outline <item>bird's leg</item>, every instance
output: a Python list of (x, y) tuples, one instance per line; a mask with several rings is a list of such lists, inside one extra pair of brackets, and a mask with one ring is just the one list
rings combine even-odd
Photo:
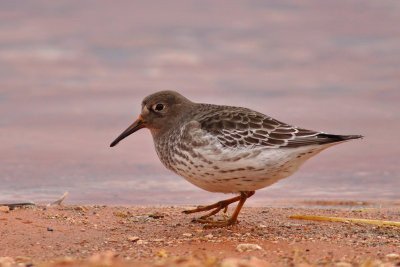
[[(240, 196), (230, 199), (218, 202), (212, 205), (207, 206), (203, 207), (200, 207), (196, 209), (185, 212), (186, 213), (190, 213), (207, 210), (214, 209), (214, 210), (200, 218), (194, 221), (207, 224), (205, 227), (219, 227), (231, 225), (237, 223), (237, 218), (246, 200), (253, 195), (254, 195), (255, 191), (245, 191), (241, 192)], [(219, 212), (222, 208), (226, 208), (230, 204), (236, 202), (236, 201), (240, 201), (239, 202), (234, 212), (231, 217), (227, 220), (219, 221), (211, 221), (205, 219)], [(211, 207), (212, 208), (203, 209), (207, 207)]]
[(249, 191), (245, 192), (241, 192), (241, 198), (234, 212), (230, 218), (229, 220), (228, 218), (229, 225), (237, 223), (237, 218), (246, 200), (253, 195), (254, 195), (255, 191)]

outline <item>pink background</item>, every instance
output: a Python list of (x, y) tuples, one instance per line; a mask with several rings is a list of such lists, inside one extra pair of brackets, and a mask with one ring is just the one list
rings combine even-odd
[(366, 138), (330, 148), (311, 160), (295, 175), (257, 193), (249, 202), (254, 205), (264, 205), (273, 201), (330, 199), (351, 200), (398, 201), (400, 184), (400, 2), (396, 0), (315, 1), (228, 1), (167, 1), (1, 1), (0, 6), (0, 164), (0, 202), (23, 201), (45, 202), (56, 199), (68, 190), (67, 203), (125, 204), (202, 204), (227, 197), (202, 191), (164, 168), (156, 156), (149, 131), (143, 130), (128, 138), (115, 148), (109, 148), (109, 143), (138, 116), (142, 98), (152, 92), (164, 89), (175, 89), (194, 101), (244, 106), (260, 111), (290, 124), (337, 134), (362, 134)]

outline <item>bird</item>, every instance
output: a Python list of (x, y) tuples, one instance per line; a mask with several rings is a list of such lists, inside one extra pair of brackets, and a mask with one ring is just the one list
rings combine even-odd
[[(296, 172), (304, 162), (328, 147), (354, 139), (362, 138), (362, 135), (339, 135), (310, 130), (290, 125), (248, 108), (224, 105), (218, 105), (193, 102), (175, 91), (166, 90), (156, 92), (145, 97), (141, 104), (141, 112), (138, 118), (109, 145), (113, 147), (126, 137), (143, 128), (149, 129), (153, 138), (155, 149), (160, 160), (166, 168), (181, 176), (194, 185), (209, 192), (232, 193), (237, 196), (213, 204), (182, 211), (186, 214), (209, 211), (195, 221), (210, 227), (221, 227), (233, 225), (238, 223), (238, 216), (246, 200), (254, 194), (256, 190), (269, 186), (280, 180), (289, 176)], [(226, 214), (229, 204), (239, 202), (231, 216), (221, 220), (212, 220), (213, 216), (223, 209)]]

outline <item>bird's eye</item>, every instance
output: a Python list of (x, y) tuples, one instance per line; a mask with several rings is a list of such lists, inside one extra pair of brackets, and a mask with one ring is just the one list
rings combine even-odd
[(159, 111), (163, 110), (164, 109), (164, 105), (162, 104), (157, 104), (154, 106), (154, 110)]

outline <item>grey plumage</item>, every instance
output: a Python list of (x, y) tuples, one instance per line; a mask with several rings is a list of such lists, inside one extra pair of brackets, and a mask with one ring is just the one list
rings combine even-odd
[(263, 114), (246, 108), (229, 106), (195, 103), (173, 91), (161, 91), (148, 96), (143, 100), (141, 114), (137, 120), (112, 142), (111, 146), (115, 146), (120, 141), (129, 135), (142, 128), (148, 128), (152, 134), (157, 154), (164, 165), (169, 169), (180, 175), (193, 184), (201, 188), (212, 192), (239, 193), (240, 196), (211, 205), (186, 212), (188, 213), (212, 210), (206, 217), (213, 215), (223, 208), (234, 202), (239, 201), (238, 207), (230, 219), (222, 224), (227, 225), (236, 223), (238, 214), (246, 199), (254, 194), (255, 190), (268, 186), (294, 173), (306, 160), (331, 146), (348, 140), (361, 138), (361, 135), (335, 135), (301, 128), (289, 125)]

